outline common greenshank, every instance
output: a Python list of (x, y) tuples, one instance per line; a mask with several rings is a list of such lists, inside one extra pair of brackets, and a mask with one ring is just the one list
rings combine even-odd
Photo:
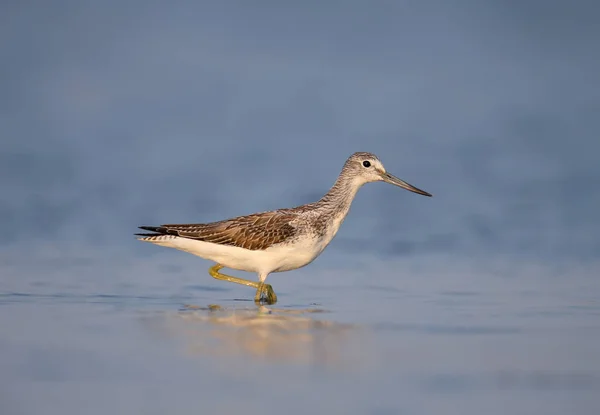
[[(335, 183), (319, 201), (292, 208), (286, 208), (252, 214), (210, 223), (180, 224), (167, 224), (159, 226), (142, 226), (138, 227), (153, 233), (138, 233), (139, 240), (187, 252), (217, 263), (209, 269), (211, 277), (256, 288), (255, 302), (272, 304), (278, 301), (271, 285), (264, 282), (270, 273), (289, 271), (306, 266), (319, 256), (334, 237), (347, 214), (358, 190), (365, 184), (370, 182), (383, 181), (424, 196), (433, 195), (415, 187), (387, 172), (378, 157), (371, 153), (357, 151), (347, 159)], [(258, 281), (252, 281), (219, 273), (224, 267), (258, 274)]]

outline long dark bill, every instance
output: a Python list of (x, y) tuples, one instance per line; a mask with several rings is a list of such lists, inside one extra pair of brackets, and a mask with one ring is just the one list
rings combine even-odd
[(415, 187), (404, 181), (386, 172), (381, 174), (383, 181), (398, 186), (402, 188), (418, 194), (430, 197), (433, 195), (421, 189)]

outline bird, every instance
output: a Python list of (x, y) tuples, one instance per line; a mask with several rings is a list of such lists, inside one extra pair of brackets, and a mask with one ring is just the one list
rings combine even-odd
[[(358, 190), (368, 182), (385, 182), (430, 198), (431, 194), (412, 185), (387, 172), (379, 158), (374, 154), (367, 152), (356, 152), (348, 157), (332, 187), (318, 201), (290, 208), (275, 209), (208, 223), (166, 224), (158, 226), (139, 226), (138, 228), (151, 233), (135, 233), (138, 240), (187, 252), (215, 263), (209, 270), (209, 274), (216, 279), (244, 285), (257, 289), (254, 300), (257, 304), (274, 304), (278, 300), (272, 286), (264, 282), (270, 274), (299, 269), (313, 262), (324, 250), (335, 236), (346, 217)], [(248, 280), (220, 273), (221, 268), (257, 273), (258, 281)]]

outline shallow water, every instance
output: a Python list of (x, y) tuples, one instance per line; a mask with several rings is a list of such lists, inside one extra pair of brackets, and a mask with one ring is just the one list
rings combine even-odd
[(367, 270), (324, 270), (317, 266), (270, 279), (280, 299), (276, 305), (258, 308), (251, 300), (253, 293), (246, 288), (211, 280), (207, 273), (192, 277), (136, 270), (120, 265), (101, 278), (78, 263), (45, 272), (22, 266), (4, 267), (0, 292), (0, 414), (66, 414), (263, 413), (270, 410), (292, 414), (317, 413), (389, 414), (393, 413), (596, 414), (600, 406), (600, 288), (590, 270), (549, 274), (542, 266), (515, 274), (496, 269), (492, 272), (446, 267), (444, 272), (430, 268), (415, 270), (405, 264), (389, 262)]

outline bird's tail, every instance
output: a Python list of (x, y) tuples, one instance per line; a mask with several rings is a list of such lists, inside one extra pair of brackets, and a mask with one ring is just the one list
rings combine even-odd
[(137, 233), (133, 235), (138, 236), (137, 240), (152, 242), (159, 241), (172, 238), (173, 236), (177, 236), (176, 232), (168, 229), (164, 227), (146, 226), (140, 226), (139, 229), (148, 230), (146, 231), (151, 231), (154, 233)]

